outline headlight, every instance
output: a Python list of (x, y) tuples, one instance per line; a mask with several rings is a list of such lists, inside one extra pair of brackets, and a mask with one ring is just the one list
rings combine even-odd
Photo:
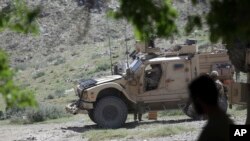
[(79, 87), (77, 87), (76, 90), (76, 95), (81, 99), (87, 99), (88, 98), (87, 91), (82, 89)]
[(88, 96), (87, 91), (84, 91), (82, 97), (84, 100), (88, 99)]

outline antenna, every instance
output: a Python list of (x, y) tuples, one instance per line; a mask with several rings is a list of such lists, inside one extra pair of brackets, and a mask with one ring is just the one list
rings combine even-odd
[(110, 60), (111, 67), (110, 65), (111, 74), (113, 75), (113, 72), (112, 65), (113, 67), (112, 58), (111, 43), (109, 29), (110, 29), (109, 26), (109, 22), (108, 17), (106, 18), (107, 24), (106, 28), (107, 27), (106, 31), (107, 29), (108, 33), (107, 31), (108, 35), (108, 40), (109, 50), (110, 54), (109, 52)]
[(126, 61), (127, 68), (129, 67), (128, 58), (129, 60), (128, 56), (129, 52), (128, 54), (128, 48), (127, 39), (128, 41), (127, 36), (127, 23), (125, 20), (125, 40), (126, 54), (126, 59), (127, 63)]

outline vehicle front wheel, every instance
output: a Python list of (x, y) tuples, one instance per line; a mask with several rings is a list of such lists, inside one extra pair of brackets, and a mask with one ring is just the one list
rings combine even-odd
[(104, 128), (118, 128), (122, 126), (125, 122), (127, 118), (128, 110), (126, 104), (119, 98), (111, 96), (107, 96), (109, 97), (105, 97), (99, 100), (95, 107), (93, 115), (95, 120), (98, 125)]

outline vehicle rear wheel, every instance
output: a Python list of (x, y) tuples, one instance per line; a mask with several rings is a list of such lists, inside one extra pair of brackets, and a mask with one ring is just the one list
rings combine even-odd
[[(185, 114), (193, 119), (198, 120), (206, 119), (206, 117), (198, 114), (197, 113), (194, 108), (193, 104), (191, 103), (187, 103), (187, 104), (183, 109), (183, 110)], [(218, 104), (222, 111), (224, 111), (226, 114), (228, 106), (227, 100), (227, 97), (225, 96), (221, 96), (218, 101)]]
[(205, 118), (201, 115), (197, 114), (197, 112), (196, 112), (192, 103), (188, 103), (188, 106), (187, 104), (183, 110), (185, 114), (193, 119), (197, 120), (201, 120)]
[(94, 118), (94, 115), (93, 108), (92, 110), (88, 110), (88, 115), (92, 122), (93, 121), (95, 124), (96, 122)]
[(105, 97), (99, 100), (94, 110), (94, 118), (97, 124), (102, 127), (107, 128), (118, 128), (122, 126), (125, 122), (127, 118), (128, 110), (126, 104), (119, 98), (111, 96), (107, 96), (109, 97)]

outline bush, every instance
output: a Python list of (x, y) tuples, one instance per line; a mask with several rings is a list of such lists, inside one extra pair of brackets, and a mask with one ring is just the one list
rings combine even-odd
[(66, 62), (66, 59), (64, 58), (58, 58), (54, 63), (55, 66), (58, 65), (62, 64)]
[(96, 69), (95, 71), (98, 72), (102, 71), (106, 71), (106, 70), (110, 69), (110, 64), (102, 63), (104, 64), (99, 64)]
[(24, 117), (25, 110), (24, 108), (12, 107), (14, 108), (7, 109), (6, 114), (6, 118), (9, 119), (10, 119), (11, 123), (27, 123), (27, 121), (25, 121), (23, 117)]
[(55, 94), (58, 98), (65, 97), (65, 92), (62, 88), (61, 90), (59, 89), (55, 91)]
[(50, 119), (55, 119), (67, 116), (68, 115), (62, 107), (55, 105), (47, 104), (48, 103), (44, 104), (39, 104), (39, 106), (37, 109), (31, 108), (22, 109), (18, 108), (13, 108), (10, 110), (9, 111), (8, 117), (9, 117), (12, 123), (31, 123), (44, 121)]
[(165, 110), (160, 112), (160, 116), (162, 117), (167, 116), (176, 116), (185, 115), (182, 110), (178, 109), (173, 109), (169, 110)]
[(44, 83), (45, 81), (45, 79), (43, 79), (38, 82), (40, 83)]
[(45, 75), (45, 72), (39, 72), (35, 73), (32, 77), (34, 79), (40, 78), (41, 77)]
[(28, 68), (27, 64), (23, 63), (20, 63), (16, 64), (14, 68), (17, 70), (23, 70), (21, 71), (26, 70), (27, 66)]
[(3, 120), (4, 118), (4, 114), (1, 110), (0, 112), (0, 120)]
[(37, 122), (44, 121), (50, 119), (55, 119), (66, 116), (67, 115), (65, 111), (62, 107), (54, 105), (46, 104), (40, 104), (38, 109), (29, 109), (27, 112), (27, 118), (31, 123), (33, 122)]
[(6, 110), (6, 118), (10, 118), (15, 116), (19, 116), (23, 114), (22, 113), (26, 110), (24, 108), (12, 107), (14, 108), (10, 108)]
[(46, 60), (49, 62), (53, 62), (56, 58), (52, 56), (51, 56)]
[(96, 59), (100, 57), (100, 54), (96, 53), (93, 53), (91, 57), (91, 59)]
[(50, 94), (47, 96), (47, 99), (54, 99), (54, 96)]

